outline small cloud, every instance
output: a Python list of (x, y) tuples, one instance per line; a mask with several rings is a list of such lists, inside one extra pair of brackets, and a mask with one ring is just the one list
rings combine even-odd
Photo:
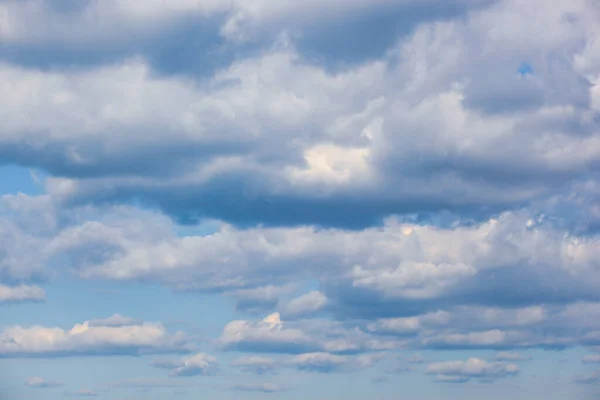
[(531, 356), (518, 353), (514, 352), (499, 352), (495, 357), (496, 362), (497, 361), (510, 361), (514, 362), (525, 361), (529, 361), (532, 359)]
[(219, 369), (219, 365), (216, 358), (210, 355), (203, 353), (199, 353), (192, 356), (184, 357), (179, 360), (167, 360), (155, 361), (152, 365), (159, 368), (170, 369), (169, 375), (182, 377), (187, 376), (195, 376), (204, 375), (202, 376), (214, 375)]
[(80, 397), (94, 397), (98, 396), (98, 395), (97, 391), (90, 389), (85, 388), (74, 392), (65, 392), (65, 396)]
[(112, 383), (109, 387), (120, 388), (138, 388), (142, 389), (153, 388), (169, 388), (176, 387), (189, 386), (190, 384), (186, 382), (179, 381), (175, 381), (170, 379), (154, 378), (133, 378), (131, 379), (123, 380)]
[(596, 370), (596, 371), (586, 374), (577, 375), (574, 377), (574, 381), (579, 384), (595, 384), (600, 383), (600, 370)]
[(600, 364), (600, 354), (591, 354), (586, 356), (582, 359), (582, 362), (585, 364)]
[(233, 386), (233, 390), (254, 392), (271, 393), (281, 392), (287, 390), (276, 384), (268, 383), (260, 383), (258, 384), (241, 384)]
[(468, 382), (471, 378), (488, 381), (516, 375), (520, 372), (518, 366), (514, 364), (507, 364), (499, 362), (490, 362), (476, 358), (471, 358), (466, 361), (449, 361), (430, 364), (427, 369), (427, 374), (436, 375), (436, 381), (441, 382), (448, 382), (461, 383)]
[(136, 325), (140, 325), (144, 322), (142, 320), (130, 318), (117, 313), (107, 318), (103, 319), (96, 319), (89, 321), (89, 327), (120, 327)]
[(235, 360), (229, 365), (240, 368), (245, 372), (249, 372), (261, 375), (268, 373), (275, 373), (274, 369), (277, 367), (277, 363), (274, 359), (266, 357), (260, 356), (245, 356), (239, 358)]
[(287, 315), (295, 317), (308, 315), (316, 312), (324, 308), (328, 303), (327, 297), (322, 293), (318, 291), (313, 291), (293, 299), (284, 307), (283, 312)]
[(384, 376), (378, 376), (380, 377), (376, 377), (371, 380), (372, 383), (384, 383), (389, 381), (388, 377)]
[(437, 375), (435, 379), (436, 382), (449, 383), (464, 383), (468, 382), (470, 378), (462, 376), (452, 375)]
[(60, 387), (64, 386), (64, 384), (59, 382), (53, 381), (48, 381), (40, 377), (36, 376), (34, 377), (29, 377), (25, 383), (28, 387), (41, 389), (44, 388), (51, 388)]
[(0, 285), (0, 303), (34, 302), (40, 302), (45, 300), (46, 295), (45, 291), (41, 288), (35, 285), (31, 286), (25, 285), (15, 286), (11, 287), (11, 286)]

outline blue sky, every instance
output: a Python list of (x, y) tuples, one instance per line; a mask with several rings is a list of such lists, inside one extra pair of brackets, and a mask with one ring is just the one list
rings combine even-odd
[(106, 399), (303, 399), (330, 400), (595, 399), (600, 393), (600, 8), (593, 0), (307, 0), (291, 2), (264, 0), (0, 0), (0, 365), (0, 398), (34, 400), (91, 397)]

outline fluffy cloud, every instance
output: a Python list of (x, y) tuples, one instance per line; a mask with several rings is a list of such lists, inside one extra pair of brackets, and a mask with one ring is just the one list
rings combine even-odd
[(14, 302), (37, 301), (44, 301), (46, 294), (44, 290), (37, 286), (22, 285), (13, 287), (2, 285), (0, 283), (0, 303), (5, 302)]
[(26, 382), (26, 386), (33, 388), (52, 388), (64, 386), (64, 384), (60, 382), (52, 381), (48, 381), (40, 377), (35, 376), (37, 377), (29, 377)]
[[(566, 236), (549, 221), (533, 225), (527, 213), (512, 214), (508, 213), (479, 225), (456, 228), (439, 228), (388, 221), (384, 227), (355, 231), (333, 229), (319, 230), (313, 227), (291, 228), (257, 228), (241, 230), (222, 224), (213, 235), (174, 237), (170, 224), (149, 214), (144, 215), (152, 221), (146, 229), (140, 221), (132, 221), (131, 227), (110, 221), (87, 223), (63, 231), (52, 243), (52, 249), (76, 260), (80, 253), (88, 255), (74, 265), (83, 278), (155, 281), (183, 290), (226, 290), (257, 287), (255, 290), (239, 290), (236, 295), (248, 302), (275, 304), (284, 289), (274, 289), (273, 282), (284, 285), (290, 282), (317, 279), (322, 282), (321, 294), (314, 293), (294, 301), (287, 311), (297, 312), (300, 306), (315, 311), (326, 303), (332, 312), (345, 307), (359, 307), (352, 303), (352, 298), (367, 297), (372, 302), (401, 303), (423, 308), (435, 299), (443, 299), (450, 305), (464, 303), (532, 305), (547, 301), (573, 301), (598, 298), (595, 288), (600, 279), (593, 264), (600, 247), (596, 236)], [(533, 308), (518, 317), (522, 321), (543, 317)], [(90, 257), (91, 245), (104, 250), (96, 257)], [(384, 306), (380, 312), (389, 312)]]
[(181, 376), (214, 375), (219, 369), (219, 365), (216, 358), (210, 355), (203, 353), (199, 353), (194, 355), (184, 357), (179, 360), (173, 361), (170, 360), (156, 361), (152, 364), (156, 367), (170, 369), (169, 376)]
[(185, 352), (190, 351), (190, 344), (181, 331), (171, 335), (161, 323), (151, 323), (145, 322), (132, 325), (116, 326), (95, 324), (90, 326), (90, 321), (86, 321), (67, 330), (56, 327), (30, 326), (31, 327), (14, 326), (4, 329), (0, 334), (0, 357), (42, 357), (88, 355), (118, 355), (127, 354), (136, 355), (152, 353)]
[(450, 361), (430, 364), (427, 369), (428, 374), (436, 375), (436, 380), (444, 382), (465, 382), (474, 378), (487, 380), (494, 379), (503, 378), (516, 375), (520, 372), (517, 365), (513, 364), (506, 364), (497, 362), (491, 363), (481, 359), (471, 358), (466, 361)]

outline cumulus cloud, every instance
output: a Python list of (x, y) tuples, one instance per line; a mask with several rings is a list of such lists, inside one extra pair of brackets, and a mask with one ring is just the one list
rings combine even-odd
[(36, 376), (32, 377), (29, 377), (26, 382), (27, 387), (43, 389), (46, 388), (52, 388), (64, 386), (64, 384), (60, 382), (54, 381), (48, 381), (40, 377)]
[[(508, 213), (478, 225), (446, 229), (388, 221), (384, 227), (355, 231), (333, 229), (318, 230), (313, 227), (291, 228), (255, 228), (242, 230), (223, 224), (211, 235), (178, 238), (168, 231), (169, 223), (162, 222), (157, 231), (165, 234), (149, 235), (155, 222), (144, 231), (141, 223), (132, 221), (132, 227), (115, 226), (114, 222), (85, 224), (65, 230), (54, 240), (52, 249), (74, 258), (94, 245), (104, 249), (97, 257), (86, 257), (74, 266), (81, 277), (93, 279), (156, 281), (181, 290), (231, 290), (246, 303), (264, 306), (275, 304), (288, 282), (317, 279), (323, 283), (320, 291), (298, 299), (281, 312), (317, 310), (325, 306), (334, 312), (344, 306), (359, 309), (350, 298), (367, 297), (371, 302), (400, 303), (426, 306), (435, 299), (444, 299), (447, 304), (466, 302), (488, 305), (522, 304), (533, 305), (558, 299), (565, 302), (598, 298), (595, 286), (600, 279), (593, 265), (599, 247), (597, 237), (566, 236), (549, 222), (530, 227), (527, 213)], [(530, 308), (516, 318), (523, 323), (544, 318), (540, 309)]]
[(490, 380), (517, 375), (520, 371), (518, 366), (514, 364), (508, 364), (497, 362), (491, 363), (481, 359), (475, 358), (471, 358), (466, 361), (449, 361), (430, 364), (427, 368), (427, 374), (436, 375), (436, 380), (443, 382), (455, 382), (459, 383), (466, 382), (472, 379), (479, 379)]
[(6, 327), (0, 334), (0, 356), (5, 357), (44, 357), (86, 355), (121, 355), (125, 354), (136, 355), (152, 353), (187, 352), (191, 345), (182, 332), (169, 333), (161, 323), (144, 322), (132, 325), (116, 326), (96, 324), (92, 326), (89, 321), (74, 325), (71, 329), (64, 329), (57, 327), (47, 327), (35, 325), (27, 327), (19, 326)]
[(38, 286), (32, 285), (22, 285), (13, 287), (2, 285), (0, 283), (0, 303), (4, 302), (8, 303), (13, 302), (23, 302), (32, 301), (36, 302), (43, 301), (45, 298), (46, 294), (44, 290)]
[(187, 376), (208, 375), (214, 375), (219, 369), (219, 365), (216, 358), (210, 355), (203, 353), (199, 353), (194, 355), (184, 357), (179, 360), (161, 360), (153, 362), (153, 366), (170, 370), (169, 375), (183, 377)]

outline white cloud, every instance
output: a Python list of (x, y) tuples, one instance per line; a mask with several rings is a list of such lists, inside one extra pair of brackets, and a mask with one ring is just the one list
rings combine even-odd
[(332, 353), (353, 353), (369, 351), (380, 351), (392, 349), (398, 347), (399, 342), (395, 340), (384, 340), (365, 333), (356, 327), (347, 327), (340, 323), (321, 319), (297, 321), (281, 321), (279, 313), (274, 313), (257, 322), (238, 320), (228, 323), (225, 327), (219, 341), (225, 349), (261, 353), (277, 353), (294, 354), (327, 352)]
[(43, 357), (61, 355), (93, 355), (138, 354), (189, 351), (190, 344), (182, 332), (171, 334), (159, 323), (152, 323), (144, 322), (133, 325), (117, 326), (98, 325), (92, 326), (88, 320), (67, 330), (56, 327), (46, 327), (34, 325), (29, 327), (15, 326), (5, 328), (0, 334), (0, 355), (4, 357), (11, 357), (30, 356)]
[(98, 396), (98, 392), (96, 390), (85, 388), (75, 391), (69, 391), (65, 392), (66, 397), (67, 396), (80, 397), (94, 397)]
[(256, 323), (240, 320), (230, 322), (226, 325), (220, 338), (220, 341), (225, 348), (241, 350), (263, 351), (300, 352), (316, 348), (318, 344), (301, 330), (290, 328), (285, 328), (281, 322), (279, 313), (275, 313), (268, 316), (261, 321)]
[(64, 386), (64, 384), (60, 382), (54, 381), (48, 381), (40, 377), (35, 376), (33, 377), (29, 377), (26, 382), (26, 385), (33, 388), (52, 388)]
[(583, 357), (582, 362), (585, 364), (600, 364), (600, 354), (591, 354)]
[(443, 326), (449, 323), (452, 316), (449, 312), (441, 311), (414, 317), (381, 319), (368, 325), (368, 330), (377, 333), (383, 333), (405, 335), (415, 334), (429, 327)]
[(507, 361), (512, 362), (527, 361), (531, 360), (531, 356), (525, 355), (515, 352), (500, 352), (496, 354), (495, 359), (497, 361)]
[(277, 384), (269, 383), (252, 383), (250, 384), (238, 384), (233, 386), (233, 390), (244, 391), (256, 392), (271, 393), (280, 392), (286, 389)]
[(13, 302), (36, 301), (42, 301), (45, 299), (46, 295), (45, 291), (41, 288), (37, 286), (21, 285), (13, 287), (2, 285), (0, 283), (0, 303), (5, 302)]
[(219, 365), (216, 358), (210, 355), (203, 353), (198, 353), (191, 356), (187, 356), (175, 361), (168, 360), (162, 361), (155, 361), (153, 365), (160, 368), (165, 368), (170, 370), (169, 375), (172, 376), (178, 376), (182, 377), (186, 376), (209, 375), (214, 375), (219, 369)]
[(274, 359), (268, 357), (260, 356), (243, 356), (233, 361), (230, 365), (234, 367), (241, 368), (243, 371), (250, 372), (261, 375), (274, 372), (278, 365), (278, 362)]
[(328, 299), (324, 294), (318, 291), (312, 291), (291, 300), (283, 307), (283, 311), (286, 315), (297, 316), (302, 316), (314, 313), (322, 309), (327, 305)]
[(445, 381), (465, 382), (473, 378), (486, 379), (496, 379), (516, 375), (520, 372), (518, 366), (514, 364), (508, 364), (497, 362), (491, 363), (481, 359), (471, 358), (466, 361), (449, 361), (430, 364), (427, 369), (427, 373), (437, 376), (436, 380)]
[(302, 371), (319, 372), (323, 373), (338, 372), (346, 372), (368, 368), (384, 357), (384, 354), (368, 354), (355, 357), (330, 354), (328, 353), (318, 352), (316, 353), (307, 353), (296, 356), (289, 360), (288, 364)]
[(583, 384), (596, 384), (600, 382), (600, 369), (589, 373), (576, 375), (574, 378), (576, 383)]

